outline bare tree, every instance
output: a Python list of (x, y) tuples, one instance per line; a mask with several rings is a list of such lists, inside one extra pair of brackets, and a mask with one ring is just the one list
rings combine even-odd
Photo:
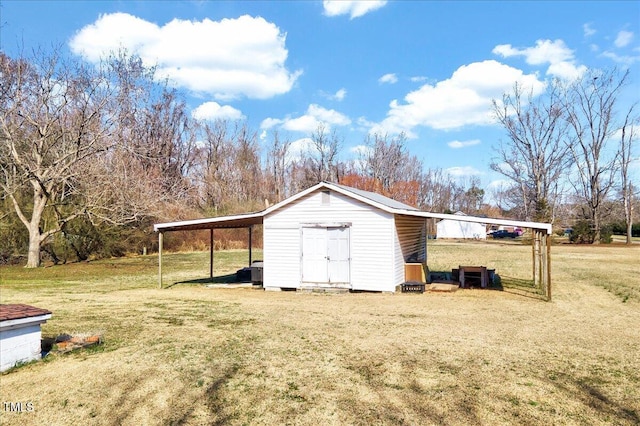
[[(62, 61), (58, 51), (51, 55), (36, 51), (33, 61), (29, 62), (23, 58), (13, 60), (0, 52), (0, 129), (2, 141), (0, 153), (2, 172), (2, 188), (5, 195), (11, 199), (16, 213), (29, 232), (28, 267), (39, 267), (41, 245), (52, 235), (62, 230), (66, 223), (85, 212), (87, 206), (74, 203), (80, 177), (80, 165), (91, 161), (98, 155), (109, 149), (114, 140), (107, 138), (113, 124), (113, 116), (109, 115), (106, 108), (110, 98), (111, 89), (107, 81), (94, 68), (88, 68), (76, 63)], [(17, 194), (24, 191), (31, 194), (31, 203), (25, 206), (18, 201)], [(44, 209), (49, 209), (53, 219), (43, 223)]]
[(421, 209), (436, 212), (441, 212), (450, 211), (453, 207), (457, 184), (450, 176), (438, 167), (437, 169), (429, 169), (422, 174), (418, 205)]
[(288, 157), (290, 142), (289, 140), (281, 140), (279, 132), (275, 130), (272, 135), (272, 139), (267, 152), (266, 167), (266, 174), (268, 177), (268, 193), (272, 201), (276, 203), (281, 201), (289, 195), (287, 188), (288, 183), (287, 180), (289, 165)]
[[(188, 115), (185, 102), (174, 89), (169, 87), (167, 81), (157, 82), (154, 76), (155, 71), (154, 67), (145, 67), (139, 57), (129, 55), (125, 52), (120, 52), (109, 57), (105, 65), (115, 90), (110, 108), (117, 117), (115, 129), (112, 137), (117, 140), (116, 149), (132, 157), (131, 161), (136, 161), (142, 169), (142, 176), (148, 176), (146, 180), (159, 198), (164, 200), (163, 194), (179, 202), (183, 203), (192, 198), (188, 176), (195, 165), (196, 157), (196, 131), (195, 124)], [(155, 183), (160, 184), (159, 188), (154, 187)]]
[(256, 208), (254, 204), (259, 203), (263, 192), (263, 186), (262, 171), (260, 159), (260, 150), (257, 140), (257, 133), (248, 127), (247, 123), (244, 123), (236, 128), (234, 143), (234, 163), (231, 169), (234, 173), (234, 184), (230, 195), (243, 210), (250, 206), (250, 208)]
[(230, 211), (245, 210), (247, 206), (256, 207), (264, 192), (259, 148), (256, 133), (250, 130), (246, 123), (231, 123), (227, 120), (216, 120), (212, 122), (200, 123), (202, 138), (198, 150), (198, 166), (194, 168), (196, 185), (200, 188), (201, 207), (214, 209), (216, 213), (220, 211)]
[(621, 193), (623, 200), (624, 215), (626, 227), (626, 244), (632, 244), (632, 233), (634, 210), (634, 191), (635, 189), (630, 176), (629, 166), (632, 159), (634, 143), (638, 141), (637, 128), (640, 124), (640, 117), (634, 116), (634, 105), (628, 110), (621, 130), (620, 151), (620, 165)]
[(391, 191), (392, 187), (398, 182), (419, 181), (422, 173), (422, 163), (414, 156), (409, 153), (406, 147), (406, 136), (402, 133), (393, 137), (377, 134), (367, 136), (364, 142), (365, 149), (361, 151), (359, 163), (360, 162), (364, 174), (380, 184), (382, 191)]
[(620, 128), (616, 122), (616, 110), (618, 97), (628, 77), (628, 71), (621, 75), (617, 70), (599, 71), (593, 69), (569, 87), (565, 101), (566, 118), (572, 131), (572, 137), (569, 145), (569, 149), (577, 167), (577, 180), (573, 183), (577, 193), (585, 203), (587, 210), (587, 216), (593, 226), (593, 244), (600, 243), (602, 220), (602, 211), (605, 201), (616, 181), (616, 170), (619, 164), (618, 159), (620, 152), (617, 147), (610, 147), (614, 135)]
[[(1, 186), (4, 196), (11, 200), (16, 214), (29, 232), (28, 267), (39, 266), (41, 249), (52, 236), (65, 230), (71, 222), (82, 216), (97, 225), (107, 222), (114, 225), (130, 224), (160, 213), (165, 202), (175, 205), (189, 199), (189, 183), (186, 178), (193, 163), (192, 151), (195, 140), (184, 104), (173, 90), (164, 85), (155, 83), (152, 72), (143, 67), (140, 60), (122, 54), (109, 58), (98, 67), (84, 65), (78, 62), (61, 60), (59, 51), (49, 54), (36, 51), (32, 60), (14, 59), (0, 53), (0, 137), (2, 141), (0, 148)], [(30, 202), (25, 200), (24, 194), (29, 194)]]
[(471, 214), (477, 214), (481, 209), (484, 202), (485, 191), (480, 188), (480, 179), (476, 176), (470, 176), (467, 181), (462, 183), (463, 184), (453, 186), (454, 190), (457, 194), (453, 197), (454, 201), (453, 205), (456, 210)]
[(495, 148), (498, 154), (489, 167), (509, 178), (519, 188), (524, 215), (527, 220), (536, 220), (547, 221), (552, 219), (561, 175), (566, 169), (570, 158), (567, 154), (568, 147), (565, 143), (567, 125), (563, 117), (561, 100), (558, 95), (558, 88), (554, 83), (543, 96), (536, 98), (530, 92), (526, 98), (520, 85), (516, 83), (512, 93), (505, 94), (501, 102), (493, 100), (493, 110), (498, 121), (506, 131), (509, 141)]
[(338, 182), (337, 169), (338, 155), (341, 143), (334, 128), (330, 133), (324, 123), (321, 123), (311, 134), (311, 140), (314, 149), (310, 157), (313, 168), (314, 177), (317, 182), (324, 181)]
[(379, 193), (393, 198), (403, 203), (415, 206), (419, 205), (423, 202), (422, 185), (422, 164), (417, 157), (408, 153), (404, 144), (405, 138), (403, 134), (392, 138), (375, 134), (366, 136), (363, 147), (359, 152), (357, 160), (347, 163), (341, 164), (342, 175), (340, 181), (348, 185), (361, 189)]
[(199, 150), (200, 156), (199, 163), (200, 165), (197, 179), (202, 189), (201, 197), (203, 206), (211, 206), (217, 209), (224, 204), (225, 191), (227, 190), (225, 178), (226, 170), (225, 159), (230, 156), (230, 149), (231, 143), (229, 140), (228, 130), (229, 124), (227, 120), (215, 120), (215, 121), (202, 123), (202, 128), (203, 134), (202, 141), (202, 145)]

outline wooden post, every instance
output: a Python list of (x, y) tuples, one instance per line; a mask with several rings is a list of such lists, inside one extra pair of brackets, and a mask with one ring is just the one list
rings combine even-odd
[(551, 237), (548, 233), (546, 236), (547, 244), (547, 260), (546, 258), (547, 266), (547, 301), (551, 301), (552, 296), (551, 283)]
[(537, 230), (532, 228), (531, 230), (532, 242), (532, 275), (534, 283), (535, 286), (536, 282), (536, 246)]
[(252, 235), (253, 225), (249, 226), (249, 232), (248, 230), (249, 236), (248, 240), (249, 256), (249, 266), (251, 266), (252, 262)]
[(210, 277), (212, 280), (213, 276), (213, 272), (214, 252), (214, 231), (212, 227), (210, 230), (210, 272)]
[(543, 246), (544, 242), (543, 231), (538, 231), (538, 277), (540, 288), (543, 293), (546, 293), (546, 286), (544, 281), (545, 273), (545, 250)]
[(158, 258), (158, 265), (159, 269), (158, 274), (158, 278), (159, 288), (162, 289), (162, 260), (163, 238), (163, 233), (159, 231), (158, 238), (159, 245)]

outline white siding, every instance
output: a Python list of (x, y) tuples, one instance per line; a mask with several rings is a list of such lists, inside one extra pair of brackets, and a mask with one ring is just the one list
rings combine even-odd
[(316, 191), (264, 217), (264, 287), (283, 287), (296, 288), (300, 287), (301, 269), (301, 227), (305, 224), (350, 224), (351, 258), (351, 288), (355, 290), (386, 291), (394, 291), (395, 287), (393, 272), (393, 215), (338, 193), (332, 191), (327, 199), (326, 191)]
[(395, 231), (394, 258), (394, 278), (396, 285), (400, 284), (405, 281), (404, 265), (408, 258), (416, 254), (417, 258), (416, 263), (426, 263), (427, 258), (426, 247), (426, 224), (424, 218), (405, 216), (396, 216), (395, 221), (396, 233)]
[(437, 238), (450, 238), (473, 239), (486, 239), (486, 224), (450, 220), (446, 219), (437, 223)]
[(30, 324), (14, 329), (4, 330), (0, 330), (0, 371), (4, 371), (14, 366), (18, 363), (27, 362), (40, 359), (41, 353), (41, 332), (40, 323)]

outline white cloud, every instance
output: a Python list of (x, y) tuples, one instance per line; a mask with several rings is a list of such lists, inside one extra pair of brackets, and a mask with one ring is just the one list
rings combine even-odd
[(296, 118), (285, 120), (282, 126), (286, 130), (302, 132), (306, 132), (310, 133), (316, 129), (320, 123), (318, 119), (311, 115), (307, 114)]
[(587, 23), (583, 24), (583, 33), (585, 37), (589, 37), (594, 35), (596, 34), (596, 30), (591, 27), (591, 23)]
[(614, 43), (616, 47), (620, 48), (625, 47), (631, 43), (634, 37), (634, 33), (632, 32), (623, 30), (619, 32)]
[(504, 179), (497, 179), (492, 181), (487, 185), (487, 189), (491, 190), (495, 190), (502, 191), (512, 187), (514, 185), (513, 181), (508, 180)]
[(587, 69), (586, 65), (582, 65), (576, 66), (575, 64), (568, 62), (559, 62), (550, 65), (547, 71), (547, 74), (556, 76), (562, 79), (570, 81), (577, 79), (586, 73)]
[(360, 144), (362, 145), (357, 145), (350, 148), (349, 152), (358, 156), (364, 156), (371, 155), (373, 152), (373, 148), (370, 146)]
[(347, 93), (346, 89), (342, 88), (337, 91), (338, 92), (332, 93), (328, 93), (324, 91), (319, 91), (319, 94), (323, 97), (330, 100), (340, 102), (344, 100), (347, 94)]
[(260, 127), (262, 129), (269, 129), (273, 127), (277, 126), (283, 123), (283, 120), (279, 119), (271, 118), (266, 118), (261, 122)]
[(393, 84), (397, 83), (398, 79), (395, 73), (388, 73), (379, 78), (378, 81), (381, 84), (387, 83), (389, 84)]
[(311, 138), (302, 138), (294, 141), (289, 144), (289, 152), (293, 154), (298, 154), (302, 152), (307, 152), (311, 150), (315, 150), (315, 147)]
[(451, 176), (455, 178), (471, 176), (476, 176), (484, 174), (479, 170), (471, 166), (459, 166), (455, 167), (451, 167), (444, 170)]
[(264, 120), (261, 125), (261, 129), (267, 129), (275, 126), (279, 126), (286, 130), (310, 133), (317, 129), (320, 124), (323, 124), (329, 128), (333, 125), (344, 126), (351, 124), (351, 120), (345, 115), (332, 109), (327, 109), (315, 104), (311, 104), (304, 115), (295, 118), (287, 117), (283, 119), (268, 118)]
[(640, 55), (633, 56), (629, 55), (620, 55), (614, 52), (609, 51), (605, 51), (601, 53), (603, 57), (607, 57), (615, 62), (630, 66), (636, 62), (640, 61)]
[(426, 84), (406, 95), (404, 99), (405, 103), (401, 103), (396, 100), (392, 101), (387, 116), (383, 121), (372, 126), (371, 132), (396, 134), (404, 131), (408, 137), (414, 137), (413, 128), (417, 126), (425, 126), (442, 130), (458, 128), (467, 125), (488, 125), (493, 124), (491, 101), (502, 97), (503, 93), (512, 89), (515, 82), (519, 82), (523, 87), (533, 91), (534, 95), (542, 92), (546, 84), (538, 80), (535, 74), (525, 74), (519, 70), (492, 60), (464, 65), (456, 70), (449, 79), (438, 82), (434, 85)]
[(318, 149), (313, 142), (311, 138), (301, 138), (290, 143), (286, 155), (285, 162), (288, 164), (299, 161), (304, 157), (310, 155), (314, 155), (318, 153)]
[(507, 58), (515, 56), (523, 56), (528, 64), (533, 65), (542, 65), (549, 64), (547, 74), (564, 79), (572, 80), (580, 76), (588, 69), (582, 65), (576, 65), (573, 51), (567, 47), (563, 40), (537, 40), (535, 46), (519, 49), (508, 44), (496, 46), (493, 50), (494, 54)]
[(339, 101), (341, 101), (345, 99), (347, 93), (346, 89), (342, 88), (341, 88), (333, 95), (332, 99)]
[[(626, 138), (632, 137), (633, 141), (640, 142), (640, 125), (629, 125), (625, 130), (626, 134), (625, 135)], [(615, 132), (611, 135), (611, 139), (615, 141), (620, 141), (623, 135), (623, 131), (622, 127)]]
[(424, 76), (414, 76), (410, 78), (410, 81), (413, 82), (419, 83), (426, 82), (428, 79), (428, 77)]
[(125, 13), (102, 14), (94, 23), (86, 26), (77, 32), (69, 43), (72, 51), (93, 63), (120, 49), (126, 49), (127, 53), (139, 55), (146, 65), (157, 65), (157, 78), (167, 77), (177, 86), (186, 88), (194, 92), (212, 95), (217, 100), (227, 100), (240, 97), (264, 99), (288, 92), (302, 71), (290, 72), (285, 65), (288, 54), (285, 44), (286, 35), (274, 24), (262, 18), (245, 15), (235, 19), (193, 21), (176, 19), (162, 26)]
[(345, 0), (324, 0), (323, 2), (324, 12), (326, 16), (337, 16), (345, 14), (350, 14), (350, 20), (364, 15), (369, 12), (376, 10), (386, 5), (387, 1), (385, 0), (357, 0), (353, 1)]
[(528, 64), (535, 65), (539, 65), (549, 63), (555, 63), (573, 59), (573, 51), (568, 48), (562, 40), (538, 40), (535, 47), (530, 47), (522, 49), (513, 48), (510, 44), (497, 46), (493, 49), (493, 53), (504, 57), (517, 56), (524, 56)]
[(449, 148), (458, 149), (470, 146), (472, 146), (480, 144), (482, 142), (478, 139), (472, 139), (474, 140), (461, 141), (455, 140), (448, 143)]
[(209, 120), (222, 119), (239, 120), (245, 118), (241, 111), (228, 105), (222, 106), (215, 102), (205, 102), (193, 110), (192, 115), (195, 118), (201, 120)]

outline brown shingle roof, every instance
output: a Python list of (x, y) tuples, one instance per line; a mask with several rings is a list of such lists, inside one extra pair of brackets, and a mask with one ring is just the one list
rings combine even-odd
[(0, 304), (0, 321), (5, 321), (33, 317), (50, 314), (52, 313), (51, 311), (23, 304)]

